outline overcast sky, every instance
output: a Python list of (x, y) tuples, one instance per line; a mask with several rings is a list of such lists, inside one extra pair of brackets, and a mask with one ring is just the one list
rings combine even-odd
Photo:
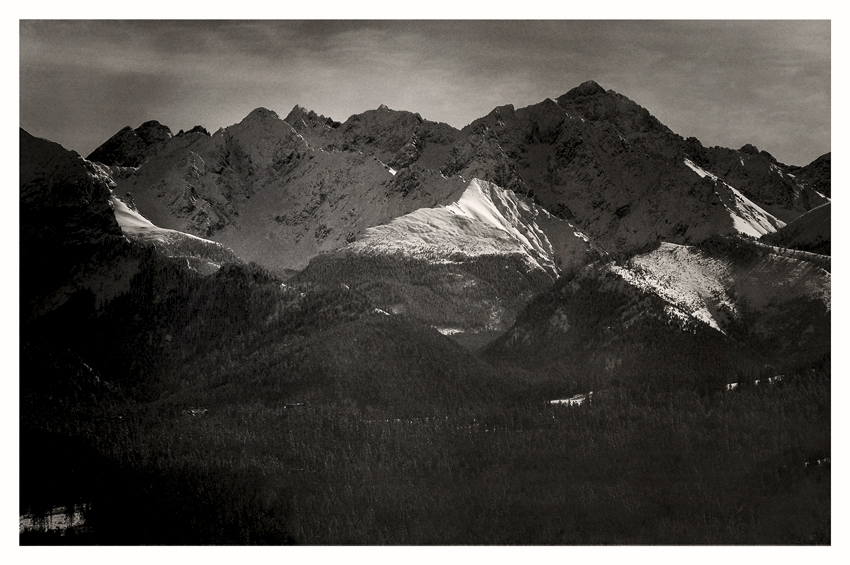
[(737, 148), (749, 142), (789, 164), (806, 164), (830, 149), (830, 23), (826, 21), (672, 21), (503, 21), (261, 22), (22, 21), (20, 25), (20, 126), (34, 135), (47, 138), (85, 155), (124, 126), (155, 119), (176, 131), (202, 125), (211, 131), (238, 122), (255, 107), (264, 106), (284, 117), (296, 103), (342, 122), (351, 115), (384, 104), (460, 128), (499, 105), (510, 103), (520, 107), (558, 96), (589, 78), (638, 102), (678, 134), (698, 137), (704, 144)]

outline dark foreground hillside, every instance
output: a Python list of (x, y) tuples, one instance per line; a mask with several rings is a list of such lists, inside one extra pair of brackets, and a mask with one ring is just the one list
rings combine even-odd
[(667, 374), (610, 382), (580, 406), (550, 405), (551, 374), (490, 366), (415, 319), (381, 314), (360, 295), (339, 287), (289, 286), (254, 265), (232, 265), (204, 278), (153, 251), (135, 251), (140, 267), (127, 291), (99, 309), (78, 295), (48, 317), (23, 327), (21, 430), (21, 515), (44, 516), (54, 508), (80, 509), (86, 521), (65, 531), (23, 532), (22, 544), (830, 544), (830, 374), (827, 363), (768, 383), (743, 382), (734, 390), (694, 385), (702, 371), (697, 366), (675, 387)]

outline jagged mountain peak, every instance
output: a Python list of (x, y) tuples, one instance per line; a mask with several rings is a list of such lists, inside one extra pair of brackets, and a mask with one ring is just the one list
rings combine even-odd
[(284, 121), (290, 122), (290, 120), (294, 120), (314, 114), (314, 112), (305, 108), (298, 104), (296, 104), (289, 113), (284, 119)]
[(362, 113), (353, 115), (348, 118), (344, 124), (351, 122), (355, 122), (367, 120), (379, 120), (383, 121), (387, 120), (396, 121), (400, 120), (404, 122), (413, 121), (420, 124), (424, 121), (420, 114), (405, 110), (396, 110), (389, 108), (386, 104), (381, 104), (377, 109), (367, 110)]
[(557, 103), (569, 113), (578, 115), (584, 120), (607, 123), (617, 127), (623, 135), (654, 133), (666, 138), (665, 144), (678, 144), (682, 139), (663, 124), (645, 108), (636, 102), (625, 96), (612, 90), (605, 90), (595, 82), (589, 81), (571, 90), (557, 99)]
[(492, 117), (498, 119), (508, 118), (513, 116), (515, 113), (515, 108), (513, 104), (507, 104), (498, 106), (491, 111), (486, 118)]
[(193, 134), (196, 133), (209, 137), (210, 135), (209, 131), (204, 127), (200, 125), (197, 125), (185, 132), (182, 130), (179, 131), (177, 135)]
[(377, 109), (350, 116), (335, 132), (338, 136), (335, 140), (336, 147), (346, 150), (368, 151), (382, 161), (387, 163), (393, 159), (393, 155), (411, 141), (418, 128), (427, 122), (417, 113), (390, 109), (383, 104)]
[(510, 121), (515, 117), (516, 111), (513, 104), (508, 104), (495, 107), (485, 116), (475, 120), (461, 130), (466, 133), (474, 132), (478, 132), (483, 128), (487, 128), (502, 124), (507, 120)]
[(264, 107), (258, 107), (250, 112), (242, 121), (244, 122), (247, 121), (260, 120), (273, 119), (278, 120), (280, 119), (277, 113)]
[(332, 118), (319, 114), (300, 105), (296, 104), (283, 121), (284, 121), (300, 132), (307, 127), (320, 127), (324, 129), (331, 129), (341, 126), (340, 122), (334, 121)]
[(515, 108), (513, 104), (507, 104), (505, 105), (499, 106), (493, 109), (488, 116), (494, 118), (498, 120), (510, 119), (514, 116), (516, 112)]
[(136, 134), (146, 141), (151, 143), (166, 140), (173, 136), (169, 127), (162, 124), (156, 120), (150, 120), (141, 124), (135, 131)]
[(592, 80), (589, 80), (582, 83), (578, 86), (570, 90), (559, 98), (572, 99), (597, 95), (600, 94), (605, 94), (607, 91), (596, 82)]
[(292, 138), (296, 138), (298, 134), (292, 126), (280, 118), (276, 112), (263, 107), (257, 107), (238, 123), (225, 128), (223, 132), (227, 137), (240, 139), (242, 143), (247, 143), (248, 145), (267, 144), (274, 147), (291, 142)]
[(143, 162), (163, 144), (173, 137), (171, 129), (155, 120), (148, 120), (135, 129), (126, 126), (120, 130), (92, 152), (87, 158), (88, 160), (102, 163), (109, 166), (138, 166)]
[[(193, 187), (207, 186), (209, 194), (204, 196), (219, 216), (237, 222), (237, 196), (259, 202), (267, 186), (287, 184), (295, 170), (311, 179), (308, 191), (323, 194), (327, 180), (356, 169), (353, 184), (373, 183), (377, 192), (401, 199), (430, 193), (420, 187), (478, 178), (529, 197), (533, 202), (574, 223), (610, 252), (631, 252), (659, 240), (693, 244), (714, 233), (733, 233), (738, 223), (757, 236), (827, 200), (801, 184), (803, 174), (775, 162), (755, 147), (737, 150), (704, 147), (695, 137), (687, 140), (671, 131), (638, 103), (588, 80), (555, 100), (548, 98), (526, 107), (500, 105), (462, 130), (424, 119), (419, 114), (382, 105), (351, 116), (342, 125), (297, 103), (282, 121), (276, 113), (260, 106), (241, 122), (220, 131), (208, 142), (196, 135), (172, 141), (155, 156), (168, 166), (166, 194), (182, 194), (177, 207), (172, 203), (166, 207), (175, 218), (154, 215), (150, 218), (164, 227), (184, 229), (184, 208), (195, 210), (198, 195), (186, 191), (183, 178), (195, 170), (181, 166), (183, 156), (191, 149), (207, 164), (197, 167), (200, 176), (213, 175), (207, 180), (190, 179)], [(316, 223), (319, 244), (328, 247), (322, 234), (339, 221), (346, 231), (333, 234), (334, 242), (344, 242), (350, 230), (353, 238), (369, 225), (351, 220), (350, 208), (333, 223), (315, 215), (313, 205), (303, 201), (304, 211), (279, 210), (263, 221), (288, 234), (297, 223)], [(384, 223), (409, 206), (373, 216)], [(158, 187), (155, 167), (147, 167), (146, 182)], [(810, 184), (828, 177), (813, 169)], [(147, 196), (161, 200), (161, 188)], [(153, 205), (140, 198), (140, 209)], [(129, 128), (122, 133), (142, 139)], [(686, 160), (700, 170), (696, 172), (685, 166)], [(133, 194), (146, 192), (133, 185)], [(223, 174), (226, 182), (213, 181)], [(369, 203), (382, 210), (383, 203)], [(251, 213), (266, 214), (259, 207)]]
[(768, 152), (763, 150), (759, 150), (756, 146), (748, 143), (741, 147), (738, 151), (745, 154), (750, 155), (760, 155), (765, 158), (774, 163), (778, 163), (774, 156)]

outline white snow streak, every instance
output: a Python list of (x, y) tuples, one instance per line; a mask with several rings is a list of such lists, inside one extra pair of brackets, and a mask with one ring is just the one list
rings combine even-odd
[[(473, 257), (484, 255), (520, 255), (530, 267), (556, 274), (557, 268), (554, 263), (554, 250), (549, 239), (537, 223), (537, 218), (550, 217), (545, 210), (527, 202), (513, 192), (474, 178), (458, 200), (448, 205), (431, 208), (421, 208), (409, 214), (395, 218), (390, 223), (367, 229), (364, 237), (350, 245), (352, 249), (365, 252), (400, 253), (436, 262), (456, 260), (456, 256)], [(578, 232), (577, 237), (584, 239)]]
[(221, 245), (209, 240), (187, 233), (159, 227), (155, 225), (146, 218), (136, 211), (131, 210), (127, 205), (113, 194), (110, 197), (110, 203), (117, 222), (125, 235), (143, 236), (150, 239), (155, 239), (164, 242), (169, 242), (175, 237), (186, 237), (195, 239), (213, 245)]
[(530, 221), (522, 215), (534, 217), (535, 213), (527, 203), (517, 199), (513, 191), (503, 190), (492, 184), (474, 179), (458, 201), (445, 207), (448, 211), (480, 222), (507, 233), (522, 244), (531, 261), (542, 268), (537, 259), (548, 258), (551, 264), (552, 247), (547, 237), (532, 219)]
[(733, 221), (735, 229), (740, 232), (757, 238), (767, 233), (775, 232), (779, 228), (785, 226), (785, 223), (775, 217), (762, 209), (736, 189), (726, 184), (734, 196), (737, 205), (734, 211), (727, 206)]
[(724, 262), (697, 252), (688, 247), (669, 243), (662, 243), (659, 249), (644, 255), (635, 256), (631, 261), (628, 268), (612, 265), (610, 269), (634, 286), (658, 295), (670, 304), (671, 308), (667, 312), (672, 318), (684, 321), (683, 315), (702, 322), (717, 330), (722, 332), (711, 311), (725, 310), (732, 315), (737, 315), (737, 309), (726, 293), (727, 282), (731, 276), (729, 266)]
[(715, 186), (715, 193), (720, 199), (733, 221), (733, 228), (740, 233), (752, 236), (757, 238), (767, 233), (771, 233), (784, 226), (783, 222), (761, 208), (736, 189), (715, 175), (699, 167), (689, 159), (685, 159), (684, 163), (702, 178), (710, 178), (716, 183), (720, 183), (730, 191), (733, 206), (729, 205), (717, 191)]

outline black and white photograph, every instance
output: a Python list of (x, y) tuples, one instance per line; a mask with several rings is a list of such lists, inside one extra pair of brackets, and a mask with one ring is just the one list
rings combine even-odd
[[(527, 19), (520, 4), (504, 19), (19, 19), (18, 137), (17, 257), (16, 381), (19, 546), (832, 546), (831, 277), (832, 21), (828, 19)], [(495, 4), (478, 17), (500, 16)]]

